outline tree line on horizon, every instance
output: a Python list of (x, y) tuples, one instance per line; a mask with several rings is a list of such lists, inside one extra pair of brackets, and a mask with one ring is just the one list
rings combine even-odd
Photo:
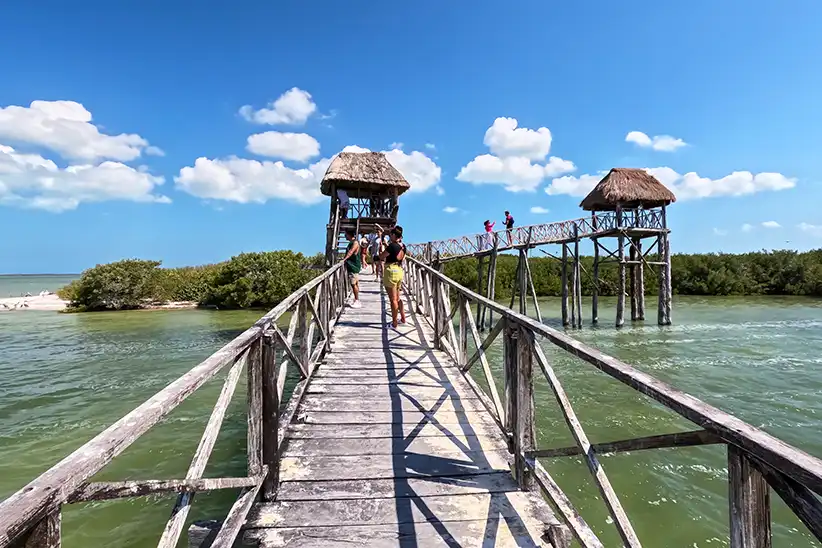
[[(222, 309), (271, 308), (315, 276), (324, 263), (323, 253), (309, 256), (287, 250), (266, 252), (243, 253), (219, 264), (163, 269), (159, 261), (131, 259), (98, 265), (83, 272), (79, 278), (58, 291), (61, 298), (69, 301), (69, 311), (88, 311), (132, 309), (174, 301), (186, 301)], [(720, 253), (672, 255), (672, 290), (677, 295), (791, 295), (822, 296), (822, 248), (805, 252), (780, 250), (730, 254)], [(561, 296), (561, 266), (558, 260), (548, 257), (531, 257), (529, 263), (537, 296)], [(510, 298), (516, 272), (517, 256), (503, 254), (498, 257), (495, 297), (502, 300)], [(465, 258), (445, 263), (445, 274), (456, 282), (477, 291), (477, 259)], [(599, 294), (606, 296), (616, 295), (618, 268), (613, 264), (600, 266)], [(594, 288), (592, 275), (593, 257), (582, 256), (581, 265), (583, 294), (590, 295)], [(645, 294), (657, 294), (658, 279), (653, 266), (645, 269)]]

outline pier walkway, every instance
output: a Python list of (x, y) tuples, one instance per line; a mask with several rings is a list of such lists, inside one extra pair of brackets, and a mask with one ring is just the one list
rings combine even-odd
[(362, 281), (361, 290), (362, 309), (345, 309), (337, 325), (331, 350), (308, 386), (295, 422), (286, 433), (276, 502), (255, 504), (246, 523), (246, 539), (260, 541), (265, 546), (314, 547), (339, 546), (515, 546), (520, 547), (547, 546), (542, 539), (552, 529), (562, 527), (545, 502), (535, 494), (521, 492), (510, 472), (508, 444), (450, 356), (433, 347), (433, 332), (422, 316), (414, 312), (412, 303), (407, 300), (408, 322), (396, 331), (390, 328), (390, 310), (386, 294), (375, 281)]

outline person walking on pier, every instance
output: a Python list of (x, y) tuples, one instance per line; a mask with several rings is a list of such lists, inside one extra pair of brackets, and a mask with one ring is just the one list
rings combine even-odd
[(484, 225), (486, 233), (485, 238), (485, 248), (490, 250), (493, 245), (493, 228), (496, 222), (490, 222), (490, 220), (485, 220)]
[(383, 250), (383, 231), (379, 226), (375, 233), (371, 235), (371, 240), (369, 246), (372, 262), (372, 272), (375, 276), (375, 281), (377, 281), (383, 276), (383, 267), (380, 255)]
[(358, 277), (362, 267), (361, 258), (360, 246), (357, 240), (357, 236), (354, 229), (347, 229), (345, 234), (348, 241), (349, 241), (343, 261), (352, 289), (353, 299), (349, 304), (351, 308), (357, 309), (362, 307), (359, 298), (359, 292)]
[(512, 230), (514, 226), (514, 219), (511, 215), (509, 211), (505, 211), (505, 218), (504, 223), (506, 227), (507, 236), (508, 242), (509, 247), (513, 245), (512, 236)]
[(405, 246), (402, 242), (403, 230), (401, 226), (396, 226), (390, 233), (391, 241), (381, 256), (385, 263), (383, 279), (383, 283), (388, 295), (390, 303), (392, 316), (392, 327), (397, 330), (399, 314), (399, 323), (405, 324), (406, 321), (404, 307), (401, 297), (401, 286), (403, 279), (403, 273), (402, 262), (405, 256)]

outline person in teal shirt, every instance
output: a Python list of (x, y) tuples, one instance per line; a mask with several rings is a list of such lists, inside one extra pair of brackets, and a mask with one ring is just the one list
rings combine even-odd
[(361, 308), (362, 306), (359, 300), (359, 293), (358, 278), (362, 267), (361, 258), (360, 246), (357, 240), (356, 231), (349, 228), (346, 232), (346, 238), (349, 242), (344, 259), (344, 266), (348, 275), (352, 289), (353, 299), (349, 304), (352, 308)]

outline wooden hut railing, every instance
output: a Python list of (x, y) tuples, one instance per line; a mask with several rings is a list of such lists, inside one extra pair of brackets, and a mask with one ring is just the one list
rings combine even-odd
[[(63, 504), (165, 493), (180, 493), (157, 546), (169, 548), (177, 545), (196, 492), (223, 489), (242, 489), (211, 546), (225, 548), (232, 547), (254, 499), (272, 500), (277, 490), (281, 440), (294, 414), (317, 364), (330, 346), (331, 336), (349, 290), (348, 279), (340, 262), (290, 295), (243, 333), (0, 504), (0, 547), (55, 548), (61, 545), (61, 508)], [(228, 373), (186, 475), (184, 479), (93, 482), (89, 480), (139, 438), (166, 417), (189, 396), (227, 367)], [(247, 379), (247, 475), (243, 477), (202, 478), (243, 369)], [(290, 363), (296, 366), (300, 379), (286, 404), (285, 385)], [(287, 331), (283, 332), (277, 322), (289, 311), (291, 315)]]
[[(521, 487), (527, 489), (538, 486), (555, 507), (583, 547), (599, 547), (602, 543), (571, 504), (539, 459), (571, 455), (583, 455), (625, 546), (641, 546), (629, 519), (598, 458), (598, 454), (723, 443), (727, 448), (730, 514), (730, 547), (735, 548), (765, 548), (771, 546), (769, 486), (777, 493), (817, 539), (822, 540), (822, 504), (817, 496), (822, 493), (822, 461), (621, 361), (600, 352), (523, 314), (513, 311), (458, 284), (434, 268), (412, 258), (407, 261), (405, 291), (418, 311), (428, 318), (434, 331), (434, 344), (460, 365), (466, 380), (508, 440), (513, 459), (513, 471)], [(646, 395), (699, 426), (698, 430), (594, 444), (590, 442), (561, 384), (541, 346), (540, 341), (546, 341), (574, 355), (626, 385)], [(573, 447), (539, 448), (536, 442), (534, 412), (534, 368), (541, 371), (552, 391), (576, 443)], [(499, 392), (486, 352), (500, 335), (503, 343), (503, 390)], [(488, 308), (498, 314), (499, 320), (483, 340), (473, 319), (471, 304)], [(478, 363), (490, 389), (483, 391), (469, 373)], [(469, 352), (468, 339), (473, 341), (476, 350)]]
[(498, 241), (497, 251), (545, 244), (567, 242), (585, 238), (602, 236), (623, 229), (665, 230), (661, 208), (651, 209), (625, 209), (619, 211), (597, 212), (588, 217), (551, 223), (520, 226), (510, 230), (505, 229), (489, 233), (482, 233), (441, 240), (406, 245), (409, 255), (430, 262), (437, 258), (444, 260), (475, 255), (492, 250), (494, 238)]

